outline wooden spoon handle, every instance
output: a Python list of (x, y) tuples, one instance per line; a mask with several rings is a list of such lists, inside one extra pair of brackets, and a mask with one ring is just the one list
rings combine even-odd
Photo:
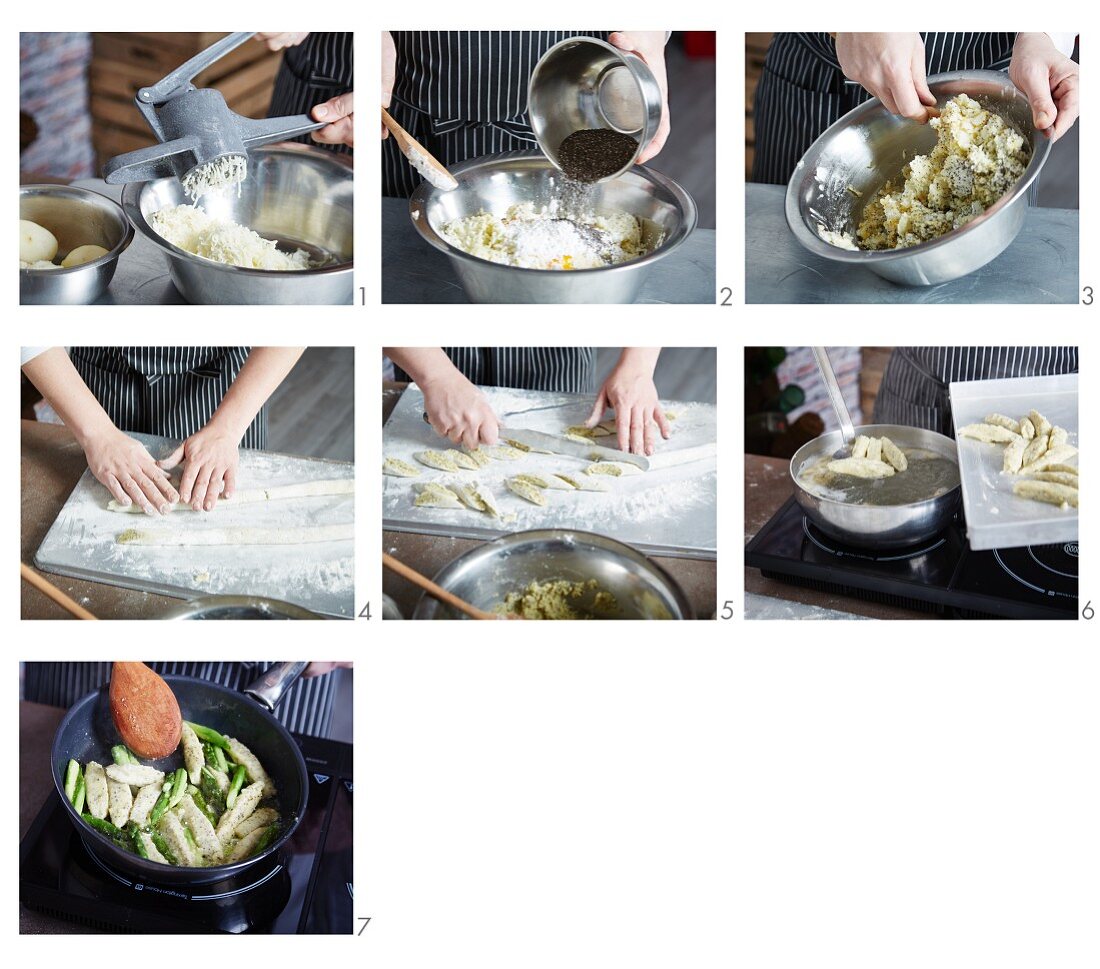
[(21, 578), (29, 583), (76, 617), (83, 620), (97, 620), (98, 618), (67, 595), (47, 580), (29, 568), (26, 564), (21, 562)]
[(412, 137), (390, 114), (385, 108), (382, 108), (382, 122), (396, 140), (399, 147), (403, 154), (410, 144), (418, 147), (418, 143)]
[(383, 565), (422, 589), (434, 598), (457, 609), (472, 618), (478, 620), (499, 620), (501, 616), (481, 610), (439, 586), (429, 579), (388, 553), (383, 552)]

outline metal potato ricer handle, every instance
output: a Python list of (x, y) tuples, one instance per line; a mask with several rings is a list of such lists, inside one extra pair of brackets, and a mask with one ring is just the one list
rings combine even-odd
[(196, 167), (234, 156), (247, 157), (248, 149), (272, 142), (295, 137), (324, 127), (325, 122), (316, 122), (306, 115), (257, 120), (246, 118), (230, 110), (220, 92), (212, 88), (197, 89), (191, 82), (203, 70), (252, 37), (253, 33), (230, 33), (154, 84), (138, 91), (135, 102), (161, 144), (113, 157), (105, 165), (105, 180), (111, 184), (145, 181), (173, 175), (181, 179)]

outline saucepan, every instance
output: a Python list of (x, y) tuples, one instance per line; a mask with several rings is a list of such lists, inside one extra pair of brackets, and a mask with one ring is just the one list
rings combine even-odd
[[(799, 479), (799, 474), (808, 464), (825, 456), (832, 456), (843, 444), (842, 432), (838, 430), (817, 437), (801, 447), (791, 459), (789, 472), (795, 487), (794, 495), (804, 514), (826, 534), (843, 543), (862, 548), (890, 549), (912, 546), (936, 535), (946, 528), (958, 506), (961, 490), (959, 484), (939, 495), (907, 504), (885, 505), (858, 504), (831, 499), (811, 492)], [(954, 440), (937, 432), (903, 425), (873, 424), (856, 428), (856, 433), (874, 437), (886, 436), (903, 449), (915, 448), (934, 452), (958, 464), (957, 448)]]
[[(70, 757), (84, 765), (93, 760), (103, 764), (112, 764), (111, 747), (120, 741), (110, 713), (108, 684), (82, 698), (71, 708), (59, 726), (52, 746), (51, 765), (56, 788), (67, 814), (89, 852), (108, 867), (139, 882), (184, 888), (218, 882), (254, 867), (274, 863), (286, 855), (286, 846), (301, 821), (308, 797), (308, 776), (303, 755), (288, 731), (271, 713), (281, 696), (306, 667), (307, 663), (283, 663), (272, 667), (241, 693), (206, 680), (172, 675), (163, 677), (177, 699), (183, 718), (239, 739), (256, 755), (276, 787), (281, 817), (287, 825), (266, 850), (242, 861), (211, 867), (177, 867), (153, 862), (119, 848), (110, 839), (92, 828), (79, 816), (64, 793), (64, 772)], [(166, 772), (183, 766), (180, 751), (158, 761), (141, 761)]]

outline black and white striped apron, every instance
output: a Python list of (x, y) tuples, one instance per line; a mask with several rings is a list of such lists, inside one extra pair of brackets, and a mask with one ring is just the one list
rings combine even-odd
[[(567, 393), (590, 394), (595, 392), (595, 373), (596, 347), (443, 347), (444, 352), (459, 371), (475, 385)], [(395, 380), (410, 382), (411, 377), (395, 364)]]
[[(313, 107), (354, 89), (353, 59), (353, 34), (349, 32), (333, 33), (318, 32), (309, 34), (301, 44), (285, 49), (283, 59), (276, 77), (268, 117), (308, 114)], [(320, 145), (307, 134), (293, 140), (350, 155), (353, 149), (346, 145)]]
[[(122, 431), (152, 434), (182, 441), (206, 426), (250, 353), (250, 347), (75, 347), (69, 347), (69, 354), (76, 369), (115, 425)], [(253, 420), (241, 441), (240, 447), (263, 449), (267, 440), (266, 405)]]
[[(861, 86), (845, 78), (837, 59), (834, 39), (828, 33), (776, 33), (769, 47), (754, 99), (755, 148), (751, 181), (786, 185), (796, 166), (814, 140), (843, 115), (873, 96)], [(1008, 70), (1016, 33), (962, 32), (923, 33), (927, 76), (960, 69)]]
[[(396, 78), (389, 110), (394, 119), (446, 167), (472, 157), (514, 150), (535, 150), (538, 146), (528, 120), (527, 98), (529, 77), (541, 56), (554, 45), (574, 35), (606, 38), (607, 31), (392, 31), (396, 52)], [(392, 137), (382, 143), (383, 195), (408, 197), (423, 179), (404, 158)]]
[(1074, 373), (1078, 372), (1078, 347), (1043, 347), (895, 347), (888, 361), (874, 407), (874, 423), (899, 424), (924, 428), (954, 437), (947, 384), (961, 381)]
[[(77, 700), (109, 682), (112, 663), (75, 662), (29, 662), (25, 663), (23, 698), (28, 701), (64, 708), (72, 706)], [(327, 735), (333, 717), (336, 677), (331, 673), (315, 677), (298, 679), (286, 693), (275, 709), (275, 717), (292, 732), (320, 737)], [(210, 681), (237, 690), (246, 687), (274, 664), (270, 662), (149, 662), (149, 666), (159, 674), (188, 676)]]

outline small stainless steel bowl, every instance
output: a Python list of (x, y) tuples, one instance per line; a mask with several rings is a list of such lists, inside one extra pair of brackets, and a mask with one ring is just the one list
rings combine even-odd
[(316, 257), (332, 256), (337, 262), (322, 268), (297, 271), (270, 271), (224, 265), (190, 254), (168, 243), (147, 221), (159, 209), (190, 202), (176, 177), (125, 185), (122, 206), (137, 230), (164, 253), (174, 285), (191, 304), (350, 304), (353, 292), (353, 167), (347, 156), (299, 143), (279, 143), (250, 150), (247, 177), (242, 184), (240, 199), (233, 190), (200, 199), (200, 207), (250, 228), (266, 239), (276, 240), (282, 250), (304, 249)]
[(609, 179), (628, 171), (642, 150), (654, 137), (661, 122), (662, 97), (659, 85), (648, 65), (637, 55), (619, 50), (603, 40), (591, 37), (573, 37), (560, 42), (549, 49), (537, 63), (529, 79), (528, 102), (530, 123), (541, 148), (554, 165), (560, 168), (558, 149), (564, 139), (578, 130), (609, 128), (636, 138), (638, 146), (629, 162)]
[(470, 301), (478, 303), (631, 303), (637, 298), (651, 266), (677, 249), (697, 225), (697, 211), (694, 201), (679, 185), (659, 173), (637, 166), (618, 178), (595, 186), (594, 204), (596, 211), (618, 209), (642, 219), (644, 238), (651, 240), (663, 232), (660, 247), (637, 260), (600, 268), (562, 271), (519, 268), (498, 264), (463, 252), (439, 235), (443, 224), (485, 211), (502, 216), (512, 204), (531, 201), (540, 206), (549, 204), (560, 192), (562, 175), (540, 152), (511, 152), (467, 160), (450, 168), (459, 183), (456, 189), (443, 192), (423, 181), (410, 198), (410, 215), (422, 238), (449, 257)]
[[(474, 605), (489, 612), (501, 604), (509, 593), (523, 590), (532, 582), (558, 581), (585, 582), (595, 578), (600, 590), (614, 595), (619, 611), (606, 618), (637, 619), (694, 619), (691, 603), (672, 577), (645, 556), (628, 545), (594, 533), (556, 529), (516, 532), (472, 549), (452, 561), (433, 578), (438, 585)], [(465, 616), (424, 594), (419, 601), (412, 619), (461, 619)]]
[(165, 614), (164, 619), (177, 620), (317, 620), (325, 618), (292, 603), (256, 596), (222, 596), (214, 595), (193, 599)]
[(58, 263), (74, 249), (84, 245), (98, 245), (108, 250), (107, 255), (77, 267), (48, 270), (20, 269), (20, 302), (24, 305), (44, 304), (57, 305), (91, 304), (105, 293), (114, 275), (120, 254), (133, 242), (134, 231), (121, 207), (111, 199), (90, 190), (71, 186), (34, 184), (20, 186), (20, 219), (35, 222), (53, 233), (59, 244), (56, 259)]
[[(808, 461), (836, 453), (843, 443), (842, 433), (838, 430), (817, 437), (801, 447), (791, 459), (789, 471), (794, 487), (795, 499), (807, 517), (826, 534), (843, 543), (862, 548), (900, 548), (915, 545), (942, 532), (948, 525), (958, 505), (961, 489), (959, 485), (941, 495), (924, 501), (895, 505), (869, 505), (838, 501), (810, 493), (799, 481), (799, 472)], [(957, 462), (957, 447), (952, 439), (931, 430), (898, 425), (866, 425), (855, 429), (857, 433), (875, 437), (888, 436), (897, 446), (933, 451)]]
[[(1034, 128), (1029, 101), (1003, 73), (991, 71), (957, 71), (934, 76), (927, 81), (939, 105), (958, 93), (965, 93), (1008, 120), (1031, 145), (1031, 160), (1023, 175), (996, 204), (964, 226), (928, 242), (900, 250), (874, 251), (851, 251), (826, 243), (818, 234), (819, 223), (834, 231), (853, 231), (862, 218), (863, 209), (886, 181), (897, 176), (914, 154), (927, 154), (937, 141), (935, 129), (889, 113), (877, 98), (862, 104), (837, 121), (812, 144), (799, 163), (787, 187), (785, 202), (786, 221), (800, 244), (818, 256), (843, 263), (861, 265), (887, 279), (905, 285), (933, 285), (959, 278), (990, 262), (1014, 240), (1023, 224), (1031, 190), (1052, 148), (1049, 140)], [(849, 186), (861, 194), (860, 198), (848, 191)]]

